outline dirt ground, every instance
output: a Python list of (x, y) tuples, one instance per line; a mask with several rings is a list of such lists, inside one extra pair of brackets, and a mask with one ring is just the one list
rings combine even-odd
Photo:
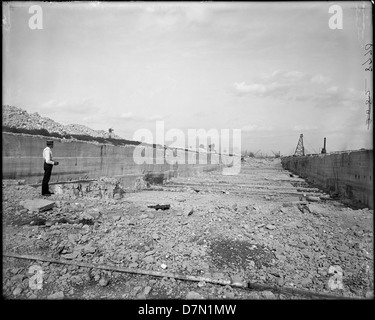
[[(21, 200), (42, 198), (39, 187), (3, 183), (3, 298), (8, 299), (248, 299), (324, 299), (286, 292), (283, 288), (296, 289), (342, 297), (365, 299), (373, 298), (374, 283), (373, 268), (373, 211), (368, 209), (354, 210), (331, 198), (281, 168), (280, 159), (249, 159), (242, 164), (241, 174), (233, 176), (223, 175), (221, 171), (206, 172), (197, 177), (171, 179), (163, 185), (126, 193), (121, 198), (105, 199), (88, 193), (83, 196), (64, 193), (64, 188), (47, 199), (56, 202), (51, 210), (40, 212), (24, 209)], [(150, 275), (125, 273), (94, 268), (7, 257), (7, 253), (39, 256), (65, 261), (122, 267), (137, 271), (148, 272), (175, 273), (180, 275), (203, 276), (208, 279), (273, 286), (281, 290), (253, 290), (203, 281), (189, 281)], [(155, 210), (148, 205), (169, 204), (168, 210)]]

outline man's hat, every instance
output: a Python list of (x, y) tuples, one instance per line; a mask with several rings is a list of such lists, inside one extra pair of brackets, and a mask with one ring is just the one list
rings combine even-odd
[(50, 146), (54, 144), (54, 141), (50, 140), (49, 140), (46, 142), (47, 146)]

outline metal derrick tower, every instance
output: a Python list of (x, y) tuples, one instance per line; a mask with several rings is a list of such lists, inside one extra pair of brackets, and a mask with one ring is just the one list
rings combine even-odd
[(294, 156), (304, 156), (305, 154), (305, 152), (303, 142), (303, 134), (300, 134), (300, 137), (295, 151)]

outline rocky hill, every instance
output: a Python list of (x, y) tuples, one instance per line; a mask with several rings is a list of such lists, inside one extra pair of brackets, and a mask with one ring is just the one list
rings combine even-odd
[[(77, 124), (62, 125), (49, 118), (45, 117), (41, 117), (38, 113), (34, 113), (30, 114), (26, 111), (20, 108), (12, 106), (7, 105), (3, 105), (2, 108), (3, 125), (12, 128), (31, 130), (45, 129), (50, 133), (57, 133), (63, 136), (66, 135), (81, 135), (107, 139), (110, 138), (109, 132), (102, 130), (94, 130), (83, 125)], [(123, 139), (112, 132), (111, 138), (116, 139)]]

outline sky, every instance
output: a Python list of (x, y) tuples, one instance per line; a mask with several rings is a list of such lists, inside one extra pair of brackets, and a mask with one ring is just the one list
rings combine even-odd
[[(126, 139), (132, 139), (138, 129), (148, 129), (156, 136), (156, 121), (164, 121), (164, 130), (179, 129), (187, 135), (187, 129), (241, 130), (241, 149), (271, 155), (272, 151), (287, 155), (293, 154), (302, 133), (306, 152), (319, 153), (326, 136), (328, 152), (372, 148), (372, 124), (366, 125), (368, 104), (366, 90), (372, 89), (372, 72), (365, 70), (372, 52), (366, 49), (366, 44), (372, 43), (371, 2), (311, 2), (145, 2), (141, 3), (123, 2), (104, 3), (98, 2), (73, 3), (9, 2), (3, 5), (3, 105), (12, 105), (54, 120), (64, 125), (76, 123), (98, 130), (114, 129), (114, 133)], [(333, 4), (342, 7), (342, 29), (330, 29), (329, 21), (336, 12), (328, 10)], [(35, 22), (35, 11), (29, 13), (29, 9), (34, 3), (42, 8), (42, 29), (30, 29), (30, 19)], [(234, 138), (229, 137), (230, 142), (234, 145)]]

